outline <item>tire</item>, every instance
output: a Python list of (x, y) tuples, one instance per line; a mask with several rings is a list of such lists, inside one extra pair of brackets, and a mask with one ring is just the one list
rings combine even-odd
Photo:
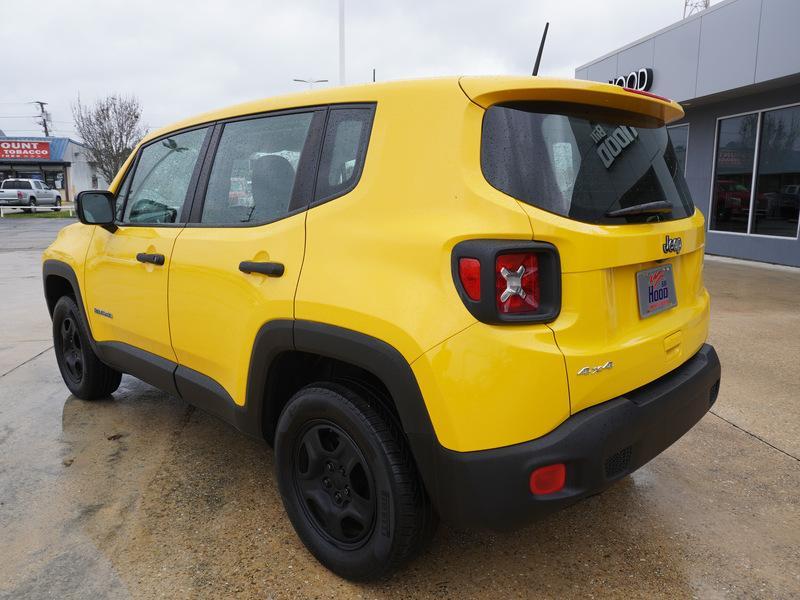
[(61, 209), (62, 201), (60, 196), (56, 196), (54, 203), (54, 207), (53, 210), (56, 211), (60, 211)]
[(59, 369), (66, 385), (75, 397), (85, 400), (94, 400), (109, 396), (120, 386), (121, 373), (102, 363), (92, 349), (87, 327), (73, 298), (63, 295), (56, 304), (53, 313), (53, 332), (54, 348)]
[(35, 209), (37, 205), (37, 202), (35, 197), (30, 197), (28, 203), (28, 207), (23, 209), (23, 212), (28, 213), (35, 213)]
[(280, 415), (275, 438), (275, 459), (277, 480), (285, 508), (298, 535), (312, 554), (327, 568), (344, 578), (357, 581), (375, 580), (388, 575), (421, 551), (432, 536), (437, 520), (403, 435), (392, 417), (363, 389), (332, 383), (318, 383), (302, 388), (287, 404)]

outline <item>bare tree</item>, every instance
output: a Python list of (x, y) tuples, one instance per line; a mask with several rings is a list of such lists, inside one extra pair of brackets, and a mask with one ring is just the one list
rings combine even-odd
[(97, 168), (107, 182), (111, 182), (135, 146), (146, 135), (147, 129), (141, 122), (142, 109), (138, 99), (134, 96), (126, 96), (112, 94), (89, 105), (82, 104), (79, 97), (71, 107), (76, 130), (86, 145), (90, 160)]

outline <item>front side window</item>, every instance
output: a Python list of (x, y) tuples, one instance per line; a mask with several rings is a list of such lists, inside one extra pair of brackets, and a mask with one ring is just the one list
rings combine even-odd
[(203, 224), (224, 225), (234, 225), (266, 223), (286, 216), (292, 209), (292, 199), (298, 167), (314, 114), (309, 112), (250, 119), (225, 124), (209, 178), (201, 219)]
[(359, 178), (365, 157), (371, 125), (373, 112), (371, 108), (335, 108), (331, 109), (324, 139), (316, 188), (315, 200), (320, 201), (341, 195), (353, 188)]
[(115, 200), (115, 208), (116, 212), (115, 219), (121, 222), (123, 218), (125, 204), (133, 175), (133, 166), (127, 172), (117, 190)]
[(124, 207), (123, 223), (140, 223), (165, 224), (178, 222), (187, 196), (188, 189), (208, 128), (201, 128), (160, 139), (146, 146), (141, 150)]
[(589, 106), (545, 103), (512, 103), (490, 107), (484, 116), (481, 150), (481, 166), (486, 180), (495, 188), (521, 201), (544, 210), (579, 221), (600, 224), (620, 224), (675, 220), (692, 216), (694, 209), (679, 160), (664, 126), (643, 116)]

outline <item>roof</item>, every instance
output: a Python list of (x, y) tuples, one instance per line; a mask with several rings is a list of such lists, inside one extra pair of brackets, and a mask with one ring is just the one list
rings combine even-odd
[(4, 136), (0, 131), (0, 141), (19, 141), (42, 142), (49, 142), (50, 146), (50, 159), (37, 159), (33, 161), (29, 158), (19, 159), (12, 159), (4, 158), (3, 161), (25, 162), (69, 162), (72, 158), (65, 155), (70, 142), (78, 146), (85, 147), (85, 145), (70, 138), (63, 137), (27, 136)]
[(175, 130), (233, 117), (284, 109), (306, 107), (336, 103), (377, 102), (399, 92), (416, 91), (429, 94), (461, 88), (476, 103), (502, 95), (507, 100), (509, 94), (518, 94), (519, 99), (528, 91), (546, 99), (548, 93), (563, 92), (571, 97), (589, 98), (591, 93), (619, 96), (619, 101), (629, 104), (628, 108), (648, 113), (658, 104), (662, 120), (670, 121), (684, 115), (677, 104), (641, 97), (636, 97), (619, 87), (607, 84), (580, 80), (525, 76), (498, 76), (466, 77), (452, 76), (438, 78), (416, 79), (326, 88), (257, 100), (212, 111), (195, 116), (151, 132), (144, 138), (143, 143)]

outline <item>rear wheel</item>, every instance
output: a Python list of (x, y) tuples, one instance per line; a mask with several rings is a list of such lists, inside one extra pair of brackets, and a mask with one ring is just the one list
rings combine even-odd
[(62, 201), (60, 196), (56, 196), (56, 198), (54, 204), (54, 211), (60, 211), (61, 209)]
[(75, 396), (84, 400), (93, 400), (108, 396), (118, 388), (121, 380), (121, 373), (102, 363), (91, 348), (89, 335), (75, 302), (70, 296), (63, 296), (56, 304), (53, 314), (53, 332), (54, 348), (59, 369), (68, 388)]
[(308, 386), (296, 394), (285, 407), (279, 420), (275, 441), (277, 479), (286, 510), (300, 538), (315, 557), (325, 566), (342, 577), (355, 580), (370, 580), (385, 576), (419, 552), (431, 536), (436, 518), (404, 438), (390, 417), (362, 391), (328, 383)]
[(23, 209), (23, 212), (30, 213), (35, 212), (35, 209), (37, 205), (37, 202), (35, 197), (30, 197), (29, 200), (28, 204), (28, 208)]

